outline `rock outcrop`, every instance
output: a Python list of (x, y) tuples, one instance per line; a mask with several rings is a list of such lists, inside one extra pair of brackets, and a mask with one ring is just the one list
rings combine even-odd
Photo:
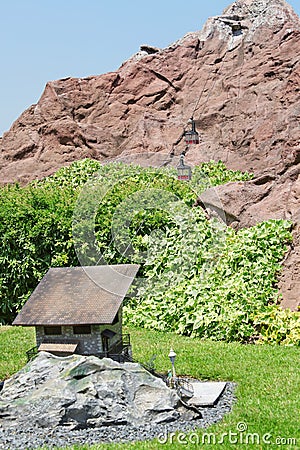
[[(141, 46), (142, 50), (127, 61), (115, 72), (84, 78), (68, 78), (47, 83), (45, 90), (38, 103), (25, 111), (2, 138), (0, 144), (0, 173), (2, 182), (19, 180), (24, 182), (54, 172), (58, 167), (87, 156), (102, 160), (132, 153), (159, 152), (169, 153), (190, 116), (194, 115), (201, 138), (201, 145), (189, 150), (188, 158), (192, 164), (211, 159), (222, 159), (230, 168), (254, 171), (275, 167), (278, 173), (300, 159), (299, 104), (299, 48), (300, 22), (298, 17), (284, 0), (245, 0), (232, 3), (220, 16), (209, 19), (201, 31), (187, 34), (184, 38), (162, 50), (146, 45)], [(177, 146), (176, 153), (180, 153), (183, 147)]]
[[(173, 149), (177, 156), (185, 148), (183, 143), (173, 147), (190, 117), (194, 117), (201, 139), (200, 145), (191, 146), (187, 154), (187, 162), (193, 164), (212, 159), (224, 161), (229, 168), (254, 172), (257, 181), (220, 188), (221, 202), (238, 219), (240, 226), (246, 226), (271, 217), (291, 218), (295, 224), (295, 248), (286, 262), (286, 270), (282, 280), (286, 305), (290, 306), (288, 297), (297, 298), (299, 290), (294, 281), (298, 276), (300, 246), (299, 226), (300, 112), (300, 61), (299, 54), (300, 20), (285, 0), (243, 0), (235, 2), (220, 15), (209, 19), (201, 31), (190, 33), (163, 50), (143, 44), (140, 51), (126, 62), (115, 72), (79, 79), (69, 78), (48, 83), (40, 100), (24, 112), (0, 140), (0, 176), (2, 182), (20, 181), (24, 182), (50, 174), (63, 165), (85, 157), (90, 157), (103, 161), (119, 158), (125, 161), (134, 155), (142, 161), (150, 154), (152, 165), (162, 164)], [(288, 277), (291, 272), (294, 282)]]
[(4, 383), (4, 388), (0, 395), (0, 414), (2, 426), (15, 426), (25, 428), (34, 426), (52, 428), (59, 426), (67, 426), (73, 428), (99, 427), (113, 425), (130, 425), (135, 426), (148, 423), (154, 424), (170, 422), (180, 418), (188, 420), (201, 415), (183, 407), (175, 391), (168, 388), (162, 380), (153, 376), (136, 363), (127, 363), (121, 364), (106, 358), (100, 359), (93, 356), (73, 355), (65, 358), (57, 357), (42, 351), (37, 358)]

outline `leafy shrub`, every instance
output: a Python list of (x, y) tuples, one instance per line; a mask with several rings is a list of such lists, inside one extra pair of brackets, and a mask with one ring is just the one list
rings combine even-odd
[[(18, 311), (50, 266), (70, 266), (79, 264), (75, 249), (72, 228), (74, 210), (79, 193), (87, 181), (96, 180), (97, 189), (101, 190), (102, 185), (108, 186), (110, 190), (103, 200), (99, 208), (96, 220), (96, 235), (99, 251), (104, 248), (106, 261), (113, 263), (127, 261), (114, 249), (110, 249), (111, 235), (111, 222), (116, 206), (133, 193), (139, 190), (146, 190), (150, 187), (171, 191), (191, 205), (197, 196), (185, 183), (178, 182), (174, 176), (175, 169), (144, 169), (138, 166), (131, 166), (118, 163), (102, 165), (97, 161), (86, 159), (62, 168), (53, 175), (42, 180), (36, 181), (25, 187), (21, 187), (17, 184), (0, 188), (0, 229), (1, 233), (0, 254), (0, 323), (10, 323)], [(142, 215), (135, 220), (137, 226), (144, 220), (144, 226), (136, 240), (157, 226), (162, 227), (167, 218), (154, 211), (147, 218)], [(206, 186), (209, 173), (227, 173), (224, 167), (217, 163), (212, 162), (205, 165)], [(250, 175), (238, 173), (237, 177), (247, 179)], [(228, 171), (228, 176), (234, 179), (234, 172)], [(132, 236), (136, 224), (132, 224)], [(124, 183), (118, 183), (121, 178)]]
[(260, 330), (260, 342), (267, 342), (271, 344), (294, 345), (300, 346), (300, 312), (293, 312), (288, 309), (283, 310), (282, 308), (277, 305), (269, 305), (264, 311), (257, 314), (254, 318), (254, 323)]
[(9, 322), (23, 304), (39, 281), (50, 266), (72, 265), (76, 264), (77, 260), (72, 243), (71, 229), (73, 208), (73, 201), (68, 191), (52, 188), (52, 189), (41, 187), (37, 189), (31, 186), (23, 188), (16, 185), (2, 188), (0, 199), (0, 228), (1, 232), (0, 255), (0, 323)]
[[(137, 262), (141, 264), (139, 276), (125, 307), (126, 320), (136, 325), (163, 330), (171, 330), (191, 336), (230, 341), (237, 340), (245, 342), (260, 334), (263, 340), (273, 342), (296, 343), (292, 329), (296, 329), (297, 315), (289, 315), (273, 305), (279, 301), (275, 285), (286, 246), (291, 239), (289, 222), (272, 220), (237, 232), (215, 220), (207, 221), (202, 209), (192, 207), (198, 195), (206, 188), (231, 181), (248, 180), (252, 175), (227, 170), (222, 162), (209, 162), (194, 168), (191, 183), (178, 182), (175, 168), (146, 168), (118, 163), (104, 165), (92, 160), (83, 160), (62, 168), (53, 175), (22, 188), (17, 185), (1, 187), (0, 206), (0, 227), (2, 234), (0, 249), (0, 323), (9, 323), (50, 266), (72, 266), (80, 264), (119, 263)], [(288, 330), (282, 334), (282, 327)], [(283, 321), (283, 326), (276, 325)]]
[(191, 210), (191, 216), (188, 221), (189, 225), (194, 221), (193, 227), (183, 230), (182, 236), (176, 229), (170, 230), (163, 242), (154, 240), (151, 245), (152, 251), (144, 266), (146, 281), (138, 290), (138, 298), (131, 299), (125, 308), (125, 318), (136, 326), (180, 333), (196, 337), (230, 341), (247, 341), (255, 335), (258, 322), (253, 319), (258, 313), (263, 312), (270, 302), (274, 303), (278, 302), (278, 291), (274, 286), (280, 267), (279, 263), (286, 250), (285, 243), (291, 240), (290, 229), (291, 224), (285, 221), (270, 220), (249, 229), (243, 229), (236, 233), (234, 230), (213, 220), (207, 222), (201, 217), (197, 218), (198, 210)]

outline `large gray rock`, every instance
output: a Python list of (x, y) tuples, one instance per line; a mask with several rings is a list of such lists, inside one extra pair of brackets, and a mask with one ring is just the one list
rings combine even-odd
[(136, 425), (149, 422), (155, 424), (182, 419), (192, 418), (194, 414), (180, 406), (180, 400), (176, 393), (168, 388), (161, 379), (156, 378), (142, 368), (139, 364), (131, 363), (119, 363), (107, 358), (102, 359), (92, 356), (73, 355), (68, 357), (57, 357), (42, 351), (35, 360), (29, 363), (9, 380), (5, 381), (4, 388), (0, 395), (0, 415), (2, 424), (9, 426), (16, 425), (26, 429), (31, 426), (48, 427), (54, 427), (64, 425), (80, 428), (91, 426), (102, 426), (123, 424)]

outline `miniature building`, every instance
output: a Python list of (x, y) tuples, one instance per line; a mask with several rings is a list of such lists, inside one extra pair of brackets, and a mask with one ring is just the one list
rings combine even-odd
[(14, 321), (12, 325), (34, 326), (36, 331), (36, 342), (38, 351), (48, 351), (56, 355), (65, 356), (73, 353), (89, 355), (105, 356), (120, 360), (120, 355), (130, 352), (130, 341), (129, 336), (122, 336), (122, 302), (139, 269), (138, 265), (126, 264), (122, 265), (78, 267), (68, 268), (50, 268), (34, 291)]

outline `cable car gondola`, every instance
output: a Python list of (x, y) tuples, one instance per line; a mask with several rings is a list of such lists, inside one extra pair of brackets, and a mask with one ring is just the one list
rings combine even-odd
[(186, 144), (188, 145), (199, 144), (200, 140), (199, 139), (199, 135), (197, 131), (196, 130), (195, 122), (193, 118), (192, 117), (189, 121), (189, 123), (191, 126), (191, 130), (187, 131), (184, 133), (185, 139)]
[(178, 166), (177, 167), (177, 174), (178, 180), (184, 181), (188, 181), (191, 180), (192, 173), (191, 168), (190, 166), (184, 164), (184, 156), (183, 153), (180, 157), (180, 161)]

